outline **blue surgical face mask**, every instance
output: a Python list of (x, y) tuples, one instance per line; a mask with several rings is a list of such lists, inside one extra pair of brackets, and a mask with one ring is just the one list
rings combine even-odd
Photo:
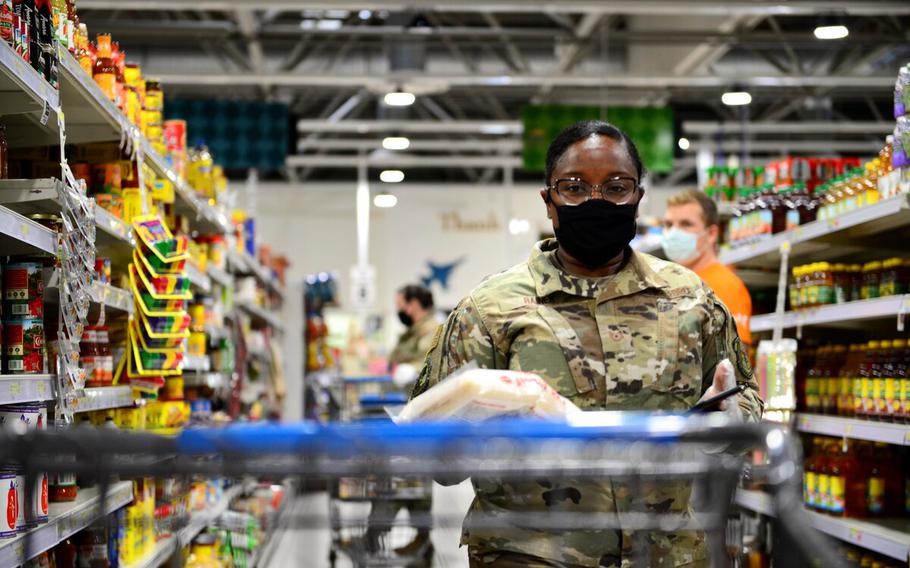
[(680, 263), (693, 259), (697, 255), (699, 234), (689, 232), (676, 227), (665, 229), (662, 234), (661, 243), (663, 249), (668, 259), (675, 262)]

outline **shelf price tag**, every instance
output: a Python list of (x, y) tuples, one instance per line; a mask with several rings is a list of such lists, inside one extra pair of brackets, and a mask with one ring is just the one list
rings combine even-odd
[(18, 397), (21, 392), (21, 383), (17, 380), (15, 380), (9, 383), (9, 392), (11, 397)]

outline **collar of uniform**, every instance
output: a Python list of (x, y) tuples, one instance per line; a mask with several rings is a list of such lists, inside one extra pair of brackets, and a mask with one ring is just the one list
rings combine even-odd
[(619, 272), (603, 284), (603, 279), (587, 278), (573, 275), (563, 270), (555, 264), (553, 256), (558, 246), (556, 239), (548, 239), (538, 242), (535, 246), (528, 261), (528, 265), (535, 283), (535, 288), (538, 298), (544, 298), (552, 294), (560, 292), (588, 298), (596, 298), (601, 301), (627, 295), (650, 288), (664, 288), (668, 284), (651, 267), (643, 255), (633, 250), (628, 261)]

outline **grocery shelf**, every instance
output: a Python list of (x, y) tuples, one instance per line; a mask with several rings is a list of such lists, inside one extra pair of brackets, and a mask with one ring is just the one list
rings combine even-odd
[(892, 444), (910, 446), (910, 424), (900, 424), (822, 415), (801, 413), (797, 414), (796, 429), (802, 432)]
[(255, 321), (269, 326), (278, 331), (283, 331), (283, 324), (280, 320), (277, 315), (251, 302), (238, 302), (238, 307), (249, 315)]
[(92, 301), (98, 304), (102, 304), (108, 308), (132, 314), (133, 308), (132, 294), (128, 291), (108, 284), (97, 282), (93, 284), (91, 291)]
[(128, 386), (110, 386), (108, 387), (96, 387), (83, 389), (84, 394), (77, 399), (75, 403), (75, 412), (83, 412), (110, 409), (131, 406), (133, 405), (132, 389)]
[(223, 270), (215, 266), (209, 265), (206, 271), (211, 280), (215, 283), (227, 288), (232, 286), (233, 280), (230, 274)]
[(224, 491), (221, 499), (214, 505), (204, 510), (192, 514), (186, 527), (180, 530), (173, 536), (159, 540), (148, 557), (133, 564), (125, 565), (125, 568), (156, 568), (165, 564), (172, 555), (190, 544), (195, 537), (204, 529), (214, 523), (229, 507), (231, 502), (241, 495), (244, 490), (244, 485), (236, 485)]
[(901, 195), (843, 214), (834, 219), (814, 221), (750, 244), (722, 250), (718, 259), (723, 263), (759, 267), (777, 267), (780, 262), (780, 248), (785, 242), (789, 242), (791, 246), (790, 258), (814, 254), (823, 250), (830, 254), (832, 247), (839, 245), (853, 245), (854, 250), (858, 238), (880, 233), (902, 226), (910, 224), (910, 213), (907, 196)]
[(210, 369), (210, 359), (206, 356), (187, 356), (184, 358), (183, 369), (184, 372), (208, 372)]
[(54, 388), (55, 376), (47, 374), (39, 375), (0, 375), (0, 405), (14, 404), (18, 403), (54, 400)]
[[(22, 179), (0, 180), (0, 204), (22, 215), (41, 214), (60, 214), (62, 210), (59, 193), (63, 182), (53, 178), (42, 178), (40, 179)], [(127, 262), (131, 256), (133, 247), (131, 226), (102, 208), (95, 206), (96, 230), (96, 243), (106, 254)]]
[[(5, 206), (0, 206), (0, 246), (5, 254), (13, 255), (20, 254), (33, 254), (37, 252), (56, 254), (57, 250), (57, 241), (56, 234), (49, 229), (33, 221)], [(4, 195), (0, 191), (0, 196)]]
[(207, 274), (200, 270), (198, 266), (192, 262), (186, 262), (186, 274), (190, 281), (192, 287), (197, 291), (206, 294), (210, 294), (212, 289), (212, 282), (210, 278)]
[(279, 285), (268, 269), (261, 264), (257, 259), (245, 252), (230, 251), (227, 256), (229, 265), (232, 271), (238, 274), (251, 274), (265, 286), (272, 293), (283, 299), (283, 290)]
[[(79, 489), (77, 500), (66, 503), (50, 503), (49, 508), (49, 522), (28, 531), (30, 538), (30, 549), (25, 551), (25, 535), (21, 534), (12, 539), (0, 540), (0, 568), (11, 568), (22, 564), (27, 560), (55, 546), (60, 542), (90, 525), (96, 517), (97, 509), (101, 501), (100, 488)], [(133, 497), (133, 485), (131, 481), (123, 481), (112, 484), (108, 489), (104, 513), (108, 514), (129, 504)]]
[(65, 113), (66, 142), (73, 144), (79, 144), (92, 142), (119, 141), (128, 123), (126, 118), (116, 105), (81, 67), (76, 59), (66, 49), (58, 48), (58, 74), (60, 86), (60, 97)]
[(59, 145), (59, 131), (56, 111), (59, 107), (59, 94), (53, 87), (4, 41), (0, 45), (0, 107), (7, 130), (7, 138), (9, 147), (51, 145)]
[(197, 373), (183, 374), (184, 386), (191, 387), (197, 387), (204, 386), (215, 390), (220, 389), (228, 384), (228, 379), (225, 374), (217, 372), (201, 372)]
[[(783, 328), (802, 327), (806, 326), (855, 327), (863, 324), (871, 320), (894, 319), (896, 324), (898, 315), (906, 313), (910, 308), (910, 295), (896, 295), (885, 297), (823, 306), (816, 308), (784, 312), (783, 317)], [(776, 317), (773, 313), (751, 317), (750, 329), (753, 333), (771, 331), (774, 326)]]
[[(833, 537), (859, 547), (906, 562), (910, 551), (910, 519), (889, 519), (873, 521), (829, 516), (809, 511), (810, 522), (818, 530)], [(743, 507), (765, 515), (773, 516), (774, 512), (770, 496), (762, 492), (739, 489), (736, 495), (736, 503)]]

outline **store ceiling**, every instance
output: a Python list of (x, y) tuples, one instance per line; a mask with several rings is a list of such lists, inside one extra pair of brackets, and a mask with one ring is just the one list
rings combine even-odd
[[(530, 0), (310, 2), (227, 0), (79, 0), (80, 15), (92, 32), (109, 31), (121, 39), (129, 58), (141, 64), (146, 74), (161, 76), (168, 95), (243, 98), (288, 102), (299, 134), (285, 176), (294, 179), (353, 179), (357, 154), (379, 149), (382, 136), (407, 132), (414, 143), (406, 158), (374, 153), (372, 163), (410, 162), (409, 178), (457, 182), (502, 180), (504, 167), (513, 168), (516, 179), (539, 179), (515, 166), (520, 155), (521, 109), (526, 104), (629, 105), (670, 105), (674, 110), (680, 136), (685, 122), (742, 123), (785, 122), (782, 128), (746, 128), (746, 135), (720, 126), (686, 134), (694, 140), (687, 154), (680, 150), (679, 171), (654, 182), (677, 184), (693, 180), (694, 152), (699, 148), (746, 150), (757, 159), (784, 152), (870, 154), (887, 129), (896, 70), (910, 59), (910, 3), (904, 1), (681, 2), (662, 0), (534, 2)], [(851, 33), (845, 40), (821, 41), (812, 36), (816, 25), (833, 21), (847, 25)], [(381, 104), (382, 95), (399, 87), (417, 94), (412, 107), (392, 108)], [(754, 101), (746, 107), (726, 107), (719, 96), (730, 89), (748, 89)], [(805, 131), (797, 125), (803, 121), (837, 124), (876, 123), (870, 129), (839, 127), (829, 132)]]

